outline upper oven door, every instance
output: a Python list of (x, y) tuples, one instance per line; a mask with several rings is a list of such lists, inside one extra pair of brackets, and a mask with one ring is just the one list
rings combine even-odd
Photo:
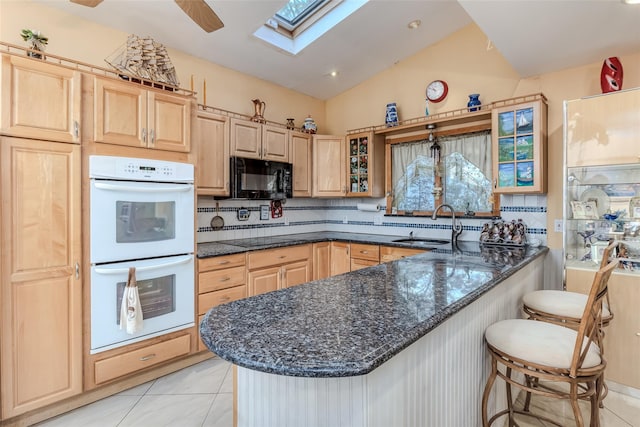
[(101, 180), (92, 179), (90, 190), (90, 258), (92, 264), (188, 253), (194, 252), (194, 184), (182, 184)]

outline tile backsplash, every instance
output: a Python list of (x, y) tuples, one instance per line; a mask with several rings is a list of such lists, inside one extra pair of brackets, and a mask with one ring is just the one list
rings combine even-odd
[[(216, 214), (216, 201), (209, 197), (199, 197), (197, 207), (197, 243), (236, 239), (321, 231), (336, 231), (390, 235), (408, 235), (412, 230), (415, 237), (449, 238), (451, 234), (451, 220), (447, 218), (440, 218), (434, 222), (430, 217), (385, 216), (385, 199), (321, 199), (301, 198), (289, 199), (283, 204), (282, 217), (272, 219), (270, 209), (267, 220), (261, 219), (261, 205), (270, 206), (269, 200), (219, 200), (219, 215), (223, 217), (225, 223), (223, 229), (215, 231), (211, 228), (210, 221)], [(528, 240), (537, 239), (542, 244), (546, 244), (547, 230), (547, 200), (545, 195), (501, 195), (501, 218), (506, 221), (522, 219), (528, 227)], [(465, 217), (460, 220), (464, 228), (460, 240), (477, 241), (483, 224), (490, 221), (486, 218), (469, 218)], [(249, 218), (243, 222), (238, 219), (237, 210), (245, 207), (250, 213)], [(379, 211), (366, 211), (358, 210), (358, 204), (381, 207)]]

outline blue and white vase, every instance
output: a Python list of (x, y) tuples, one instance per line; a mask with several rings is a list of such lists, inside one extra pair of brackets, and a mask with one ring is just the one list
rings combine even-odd
[(385, 122), (387, 127), (389, 127), (398, 126), (399, 122), (398, 118), (397, 109), (396, 103), (390, 103), (386, 105), (386, 111)]
[(479, 99), (480, 94), (470, 94), (468, 104), (467, 102), (468, 109), (470, 112), (477, 111), (480, 109), (481, 102)]

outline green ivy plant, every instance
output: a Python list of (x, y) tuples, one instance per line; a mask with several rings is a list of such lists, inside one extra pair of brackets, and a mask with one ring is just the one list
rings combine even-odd
[(27, 29), (23, 29), (21, 32), (21, 36), (23, 40), (29, 42), (33, 50), (43, 51), (45, 47), (48, 43), (48, 38), (43, 35), (38, 31), (34, 31)]

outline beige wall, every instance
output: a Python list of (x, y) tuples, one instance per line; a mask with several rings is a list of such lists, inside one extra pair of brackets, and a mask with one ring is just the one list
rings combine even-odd
[[(321, 129), (325, 127), (325, 102), (206, 61), (179, 51), (168, 48), (169, 55), (178, 75), (182, 88), (190, 89), (191, 74), (194, 76), (194, 89), (197, 93), (198, 103), (203, 103), (203, 81), (206, 80), (207, 90), (206, 100), (208, 105), (243, 114), (254, 115), (253, 99), (258, 98), (266, 102), (265, 118), (280, 123), (286, 123), (286, 118), (293, 117), (299, 127), (310, 113)], [(27, 46), (20, 36), (20, 31), (25, 28), (40, 31), (50, 39), (46, 52), (98, 66), (108, 68), (103, 59), (111, 56), (126, 40), (128, 34), (117, 30), (96, 24), (52, 8), (34, 4), (27, 0), (0, 0), (0, 41), (21, 46)]]
[[(488, 48), (488, 39), (475, 24), (471, 24), (435, 45), (425, 49), (417, 54), (400, 62), (390, 69), (327, 101), (327, 120), (331, 133), (340, 134), (350, 129), (384, 124), (385, 105), (389, 102), (397, 102), (400, 120), (424, 116), (425, 99), (424, 92), (427, 84), (434, 79), (447, 80), (450, 92), (444, 102), (428, 105), (431, 114), (465, 108), (470, 93), (479, 93), (483, 103), (524, 95), (542, 92), (548, 99), (548, 130), (549, 136), (547, 214), (548, 246), (557, 249), (562, 248), (562, 234), (553, 232), (553, 220), (562, 218), (563, 158), (563, 101), (601, 93), (599, 79), (602, 62), (532, 77), (522, 80), (495, 48)], [(624, 71), (623, 89), (640, 87), (640, 52), (634, 55), (620, 56)], [(611, 56), (616, 56), (616, 52), (612, 49)]]
[[(430, 114), (465, 108), (469, 93), (479, 93), (483, 103), (539, 92), (544, 93), (549, 101), (549, 140), (548, 243), (551, 248), (562, 248), (561, 233), (553, 233), (553, 219), (562, 217), (562, 101), (599, 93), (600, 62), (577, 68), (521, 79), (509, 64), (476, 25), (472, 24), (438, 43), (398, 63), (389, 69), (326, 102), (321, 101), (171, 49), (169, 53), (183, 87), (189, 88), (190, 76), (194, 76), (194, 90), (201, 92), (203, 80), (207, 81), (207, 105), (250, 115), (254, 113), (251, 99), (258, 98), (267, 103), (265, 115), (267, 119), (283, 123), (287, 117), (293, 117), (299, 126), (308, 113), (314, 117), (322, 133), (342, 134), (351, 129), (383, 124), (386, 103), (397, 102), (400, 120), (424, 116), (426, 84), (435, 79), (445, 79), (449, 85), (449, 95), (442, 103), (429, 105)], [(35, 5), (28, 1), (0, 0), (0, 40), (24, 46), (19, 34), (22, 28), (38, 29), (50, 38), (47, 52), (102, 66), (104, 58), (108, 57), (126, 40), (127, 34), (80, 19), (51, 8)], [(624, 69), (624, 88), (640, 87), (640, 52), (634, 55), (620, 56)], [(203, 93), (198, 93), (198, 102), (203, 103)]]

